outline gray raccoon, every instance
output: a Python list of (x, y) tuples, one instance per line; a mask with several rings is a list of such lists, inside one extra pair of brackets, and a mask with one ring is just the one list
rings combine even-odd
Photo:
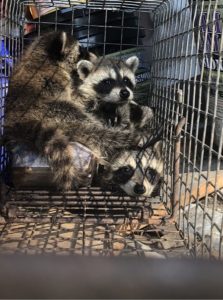
[(99, 58), (93, 62), (82, 60), (77, 63), (77, 71), (79, 76), (83, 81), (79, 88), (81, 92), (85, 95), (87, 99), (91, 100), (86, 104), (88, 111), (90, 111), (106, 125), (116, 126), (120, 126), (124, 128), (129, 128), (132, 124), (136, 128), (143, 128), (153, 117), (153, 111), (148, 107), (144, 106), (142, 107), (133, 101), (134, 97), (133, 91), (136, 84), (135, 73), (138, 67), (139, 62), (137, 56), (132, 56), (124, 61), (120, 60), (119, 61), (107, 58)]
[(117, 185), (123, 190), (130, 196), (142, 196), (147, 197), (151, 195), (157, 184), (163, 172), (163, 160), (161, 154), (162, 142), (160, 141), (153, 146), (139, 152), (135, 151), (122, 151), (114, 156), (112, 160), (112, 165), (105, 167), (103, 172), (101, 176), (101, 184), (104, 185), (111, 183)]
[[(15, 68), (9, 84), (9, 90), (5, 105), (5, 123), (4, 138), (6, 145), (19, 144), (24, 144), (38, 155), (45, 157), (53, 172), (55, 181), (59, 189), (66, 190), (71, 190), (75, 178), (77, 183), (82, 183), (82, 174), (76, 170), (73, 164), (73, 149), (70, 143), (75, 142), (82, 143), (95, 153), (99, 157), (106, 157), (117, 151), (117, 149), (126, 148), (135, 143), (136, 136), (128, 130), (123, 131), (105, 128), (97, 119), (90, 114), (86, 113), (85, 109), (81, 103), (84, 103), (84, 96), (80, 94), (78, 99), (74, 100), (72, 95), (73, 87), (71, 78), (76, 70), (77, 62), (82, 58), (81, 49), (79, 43), (63, 31), (58, 33), (49, 33), (39, 38), (31, 44)], [(92, 55), (88, 54), (90, 60)]]

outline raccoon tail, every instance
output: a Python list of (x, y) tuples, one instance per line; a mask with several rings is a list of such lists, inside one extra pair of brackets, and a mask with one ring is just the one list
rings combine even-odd
[(75, 170), (73, 153), (73, 149), (69, 142), (68, 138), (66, 137), (60, 129), (55, 128), (42, 128), (39, 130), (38, 137), (36, 141), (37, 148), (38, 148), (44, 157), (46, 157), (49, 164), (53, 172), (53, 180), (57, 183), (58, 189), (66, 191), (72, 188), (74, 178), (78, 179), (77, 178), (77, 174), (79, 173)]
[[(11, 139), (17, 142), (22, 143), (31, 147), (37, 154), (42, 156), (46, 158), (51, 169), (53, 173), (53, 179), (57, 186), (59, 190), (67, 191), (71, 189), (74, 183), (74, 178), (79, 184), (82, 180), (82, 175), (79, 170), (76, 169), (74, 165), (74, 153), (73, 148), (70, 143), (68, 137), (66, 137), (60, 129), (55, 126), (51, 126), (44, 124), (41, 122), (34, 121), (32, 122), (20, 123), (12, 129), (10, 130), (13, 135)], [(6, 132), (7, 135), (7, 129)]]

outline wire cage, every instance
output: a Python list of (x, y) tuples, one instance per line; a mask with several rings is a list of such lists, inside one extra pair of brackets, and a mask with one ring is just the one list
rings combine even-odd
[[(222, 257), (222, 189), (223, 185), (222, 174), (222, 77), (222, 0), (202, 0), (142, 0), (138, 1), (114, 0), (95, 1), (91, 0), (32, 0), (4, 0), (0, 2), (1, 28), (0, 70), (1, 124), (4, 125), (4, 100), (7, 93), (8, 83), (15, 62), (19, 60), (25, 48), (38, 36), (49, 30), (53, 31), (64, 30), (74, 35), (84, 47), (101, 55), (124, 57), (131, 55), (137, 55), (141, 61), (137, 75), (136, 102), (153, 107), (155, 112), (155, 125), (164, 127), (163, 140), (164, 173), (161, 188), (152, 198), (133, 198), (117, 192), (104, 191), (97, 187), (85, 188), (65, 194), (58, 194), (48, 191), (36, 190), (11, 190), (2, 185), (2, 212), (7, 214), (7, 219), (2, 219), (0, 225), (0, 248), (4, 251), (35, 253), (51, 252), (60, 253), (114, 255), (140, 255), (147, 256), (164, 254), (166, 248), (171, 254), (170, 244), (179, 249), (178, 255), (188, 255), (187, 248), (193, 256)], [(1, 152), (1, 165), (2, 171), (7, 164), (7, 155), (2, 147)], [(170, 223), (173, 219), (176, 223), (176, 228)], [(166, 247), (163, 242), (170, 239)]]

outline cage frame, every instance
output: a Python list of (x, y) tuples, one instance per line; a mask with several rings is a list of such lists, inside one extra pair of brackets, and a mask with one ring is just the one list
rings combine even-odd
[[(164, 153), (166, 160), (166, 175), (164, 181), (163, 192), (167, 196), (163, 200), (168, 213), (168, 222), (176, 221), (177, 227), (195, 256), (198, 255), (198, 239), (201, 244), (201, 255), (212, 257), (214, 250), (212, 246), (214, 228), (217, 228), (220, 238), (218, 258), (222, 256), (223, 219), (220, 227), (214, 223), (215, 213), (218, 197), (222, 198), (222, 192), (219, 187), (219, 178), (221, 171), (222, 153), (221, 155), (222, 136), (216, 151), (214, 145), (215, 120), (221, 120), (217, 114), (218, 93), (221, 68), (220, 63), (217, 68), (217, 78), (214, 84), (212, 80), (212, 71), (209, 72), (207, 81), (203, 80), (208, 54), (210, 59), (210, 66), (214, 60), (213, 56), (215, 52), (215, 34), (212, 35), (221, 19), (215, 19), (215, 14), (211, 13), (212, 8), (217, 11), (220, 0), (209, 1), (197, 0), (192, 3), (182, 0), (178, 1), (178, 10), (174, 11), (174, 0), (143, 0), (137, 1), (115, 0), (87, 1), (83, 3), (71, 0), (63, 1), (50, 0), (51, 4), (56, 7), (56, 19), (60, 6), (72, 7), (72, 23), (74, 10), (81, 9), (105, 11), (105, 27), (108, 13), (117, 11), (123, 14), (134, 12), (140, 17), (143, 13), (153, 14), (154, 20), (154, 35), (153, 40), (156, 51), (153, 52), (152, 85), (155, 89), (151, 102), (156, 104), (160, 110), (157, 116), (157, 123), (166, 117), (165, 130), (165, 146)], [(196, 228), (198, 223), (196, 214), (192, 225), (189, 216), (195, 202), (196, 213), (201, 206), (203, 212), (202, 231), (198, 233)], [(211, 220), (210, 242), (206, 243), (205, 230), (206, 218)], [(214, 113), (209, 112), (209, 103), (212, 85), (216, 88), (214, 95)], [(211, 137), (210, 146), (207, 145), (205, 140), (208, 126), (208, 119), (212, 119)], [(207, 88), (207, 104), (204, 110), (202, 106), (202, 94), (204, 87)], [(205, 44), (210, 38), (210, 47), (209, 52), (204, 49), (200, 50), (202, 36)], [(14, 12), (19, 1), (4, 0), (11, 5), (9, 9)], [(208, 210), (209, 195), (213, 195), (213, 208), (211, 214)], [(205, 186), (203, 194), (204, 204), (200, 204), (200, 185)], [(204, 158), (208, 151), (207, 171), (203, 172)], [(221, 34), (219, 50), (219, 59), (222, 58), (222, 49), (223, 39)], [(199, 136), (202, 117), (204, 120), (204, 129), (201, 139)], [(37, 3), (37, 0), (22, 1), (22, 5)], [(103, 54), (106, 50), (106, 29), (103, 44)], [(198, 173), (198, 182), (193, 192), (193, 183)], [(198, 163), (196, 157), (199, 150), (201, 146), (201, 157)], [(212, 178), (212, 167), (216, 162), (216, 171)], [(41, 20), (36, 22), (40, 35)], [(174, 49), (178, 49), (182, 45), (179, 53), (174, 56)], [(88, 28), (92, 26), (89, 13)], [(206, 18), (204, 26), (202, 17), (206, 13)], [(139, 34), (140, 25), (138, 20), (137, 30)], [(22, 41), (19, 47), (23, 50), (24, 45)], [(171, 71), (161, 70), (169, 67)], [(217, 159), (213, 164), (212, 156)], [(13, 26), (9, 25), (9, 30), (13, 30)], [(137, 40), (134, 46), (140, 46)], [(195, 143), (195, 149), (193, 154), (193, 143)], [(13, 48), (14, 42), (12, 38), (11, 44)], [(20, 35), (20, 41), (25, 40)], [(191, 46), (196, 44), (196, 50)], [(46, 5), (50, 1), (44, 0)], [(198, 19), (197, 12), (201, 12)], [(120, 53), (123, 45), (121, 41)], [(201, 58), (201, 65), (197, 62)], [(190, 227), (194, 233), (190, 234)], [(165, 31), (166, 36), (161, 36)], [(164, 32), (164, 24), (167, 28)], [(23, 11), (20, 6), (19, 12)], [(17, 19), (18, 24), (22, 21)], [(167, 148), (171, 149), (168, 154)], [(0, 23), (1, 30), (3, 25)], [(190, 102), (192, 97), (192, 105)], [(195, 126), (195, 122), (199, 123)]]

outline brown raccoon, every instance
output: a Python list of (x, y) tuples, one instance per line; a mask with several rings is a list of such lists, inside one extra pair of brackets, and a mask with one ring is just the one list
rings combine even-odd
[(123, 131), (119, 130), (105, 128), (97, 119), (90, 114), (86, 113), (83, 104), (85, 95), (80, 94), (73, 100), (72, 93), (73, 88), (71, 78), (72, 74), (76, 71), (76, 64), (81, 58), (81, 50), (78, 42), (64, 32), (57, 33), (49, 33), (37, 39), (27, 50), (21, 60), (17, 65), (10, 80), (8, 96), (6, 100), (5, 121), (5, 129), (4, 134), (6, 145), (18, 144), (20, 143), (24, 144), (37, 154), (47, 158), (49, 164), (53, 171), (55, 180), (59, 188), (65, 190), (71, 189), (76, 178), (76, 183), (81, 183), (82, 175), (74, 169), (73, 160), (73, 151), (70, 142), (80, 142), (89, 148), (99, 157), (106, 157), (111, 155), (119, 149), (126, 148), (135, 143), (135, 134), (127, 130)]
[(134, 97), (134, 88), (136, 84), (135, 74), (139, 62), (137, 56), (132, 56), (125, 60), (116, 60), (108, 58), (99, 58), (94, 60), (94, 62), (83, 60), (79, 61), (77, 65), (77, 72), (82, 80), (82, 84), (80, 84), (79, 89), (84, 96), (90, 101), (86, 104), (88, 111), (92, 112), (101, 122), (108, 126), (118, 126), (126, 129), (132, 125), (135, 128), (141, 129), (147, 125), (153, 118), (153, 111), (148, 107), (139, 105), (133, 101)]

